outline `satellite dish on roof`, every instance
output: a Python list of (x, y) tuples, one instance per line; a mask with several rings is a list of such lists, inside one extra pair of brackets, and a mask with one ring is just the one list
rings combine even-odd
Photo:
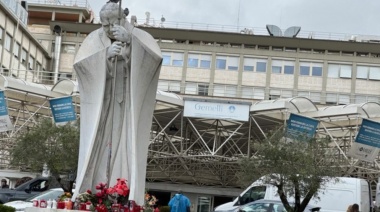
[(266, 25), (266, 28), (268, 32), (270, 35), (271, 36), (282, 36), (282, 32), (280, 28), (278, 26), (274, 25)]
[(162, 15), (161, 20), (162, 23), (165, 22), (166, 19), (165, 19)]
[(300, 31), (301, 27), (296, 26), (292, 26), (285, 30), (284, 35), (286, 37), (296, 37)]

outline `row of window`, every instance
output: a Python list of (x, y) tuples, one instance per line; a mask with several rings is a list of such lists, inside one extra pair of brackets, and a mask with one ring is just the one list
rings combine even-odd
[[(371, 102), (380, 102), (380, 96), (359, 95), (355, 95), (354, 99), (351, 99), (351, 94), (339, 93), (327, 93), (325, 97), (326, 104), (343, 104)], [(269, 99), (288, 98), (296, 96), (305, 97), (316, 103), (320, 103), (322, 97), (320, 92), (301, 91), (295, 92), (291, 90), (285, 90), (271, 89), (269, 92)], [(195, 83), (187, 82), (184, 90), (185, 94), (191, 95), (195, 95), (208, 96), (210, 91), (208, 84), (199, 83)], [(228, 85), (214, 84), (213, 87), (213, 96), (226, 97), (238, 97), (237, 90), (238, 92), (237, 86)], [(241, 98), (264, 100), (265, 98), (265, 88), (259, 87), (241, 87)], [(176, 93), (180, 93), (180, 82), (176, 81), (159, 81), (158, 88), (159, 90), (172, 92)]]
[[(193, 68), (210, 69), (211, 67), (211, 54), (195, 53), (189, 53), (188, 56), (187, 67)], [(243, 66), (243, 71), (248, 72), (254, 72), (263, 73), (267, 72), (267, 66), (268, 62), (267, 59), (259, 58), (244, 57)], [(323, 76), (323, 62), (313, 62), (301, 61), (299, 64), (299, 76)], [(218, 70), (226, 70), (237, 71), (239, 68), (239, 64), (240, 58), (236, 56), (226, 56), (216, 55), (215, 68)], [(352, 65), (344, 64), (328, 64), (327, 77), (332, 78), (352, 78)], [(295, 61), (273, 59), (271, 63), (271, 69), (272, 73), (277, 74), (293, 75), (295, 71)], [(356, 78), (361, 79), (380, 80), (380, 67), (357, 65), (357, 71)], [(183, 57), (184, 59), (184, 54), (179, 52), (167, 52), (163, 51), (163, 65), (174, 66), (183, 66), (184, 64)]]
[[(13, 51), (11, 51), (12, 37), (7, 33), (5, 33), (4, 45), (4, 49), (8, 51), (8, 52), (12, 52), (15, 58), (19, 59), (20, 57), (21, 64), (28, 68), (30, 70), (32, 70), (36, 68), (37, 70), (41, 70), (41, 63), (39, 62), (38, 61), (35, 68), (35, 58), (31, 55), (30, 54), (28, 59), (28, 53), (26, 49), (21, 47), (20, 43), (16, 42), (14, 43), (13, 47)], [(0, 29), (0, 45), (2, 45), (2, 39), (4, 32), (4, 30), (1, 26)], [(20, 51), (21, 49), (21, 53), (20, 55)]]

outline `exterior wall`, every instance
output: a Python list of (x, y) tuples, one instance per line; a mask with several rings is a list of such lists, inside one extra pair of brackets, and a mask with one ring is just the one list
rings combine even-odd
[[(339, 51), (338, 53), (325, 50), (301, 49), (299, 48), (290, 52), (285, 51), (286, 48), (273, 48), (269, 46), (264, 49), (258, 47), (246, 49), (244, 48), (226, 48), (225, 46), (211, 45), (191, 44), (159, 42), (160, 46), (167, 52), (187, 52), (191, 47), (191, 51), (214, 55), (210, 68), (206, 69), (187, 68), (187, 61), (183, 61), (183, 67), (163, 66), (161, 71), (160, 80), (165, 81), (180, 81), (182, 90), (182, 93), (194, 95), (206, 95), (199, 85), (208, 85), (208, 90), (207, 95), (222, 96), (238, 98), (256, 98), (255, 90), (265, 89), (265, 99), (296, 96), (298, 95), (307, 97), (318, 103), (338, 104), (357, 103), (362, 101), (362, 99), (367, 99), (377, 100), (369, 96), (377, 95), (380, 88), (379, 79), (356, 79), (357, 71), (357, 64), (363, 64), (378, 71), (380, 78), (380, 60), (376, 55), (366, 54), (366, 56), (357, 56), (356, 52), (348, 52)], [(239, 57), (238, 62), (234, 62), (238, 67), (233, 70), (221, 70), (214, 67), (218, 66), (218, 56), (226, 56), (228, 65), (228, 57)], [(245, 58), (256, 58), (260, 60), (266, 61), (266, 68), (265, 72), (259, 72), (254, 68), (256, 70), (246, 70), (245, 62)], [(285, 73), (286, 64), (290, 64), (293, 68), (291, 74)], [(350, 77), (344, 76), (343, 70), (346, 66), (350, 68)], [(305, 75), (305, 64), (310, 67), (310, 73)], [(224, 90), (225, 94), (220, 94), (220, 85), (225, 85)], [(334, 68), (339, 66), (338, 75), (334, 77)], [(190, 83), (193, 87), (191, 92), (185, 89)], [(281, 63), (281, 73), (278, 73), (278, 68), (276, 64)], [(231, 92), (227, 91), (232, 86), (238, 86)]]
[[(1, 73), (7, 76), (12, 74), (15, 77), (29, 81), (36, 82), (41, 82), (38, 78), (39, 73), (36, 69), (37, 65), (40, 67), (46, 66), (50, 59), (46, 51), (32, 36), (22, 24), (18, 23), (15, 17), (8, 12), (5, 8), (0, 11), (0, 29), (2, 32), (2, 38), (0, 42), (0, 61)], [(7, 45), (9, 48), (5, 48)]]

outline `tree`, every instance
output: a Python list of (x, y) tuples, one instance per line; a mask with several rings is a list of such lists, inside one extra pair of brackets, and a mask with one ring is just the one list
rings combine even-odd
[[(240, 160), (241, 171), (239, 174), (243, 182), (251, 184), (254, 179), (262, 179), (263, 184), (270, 184), (277, 187), (277, 193), (287, 211), (299, 212), (303, 211), (313, 196), (318, 198), (318, 194), (323, 191), (323, 187), (329, 182), (338, 180), (338, 176), (343, 175), (340, 167), (339, 160), (335, 160), (331, 153), (330, 140), (325, 138), (321, 139), (310, 139), (305, 136), (301, 136), (295, 139), (289, 139), (284, 137), (284, 132), (278, 131), (262, 141), (257, 141), (252, 144), (252, 149), (255, 154), (251, 157)], [(289, 197), (294, 198), (294, 204), (289, 203)]]
[[(12, 165), (28, 167), (32, 172), (42, 172), (43, 167), (45, 163), (49, 169), (52, 176), (55, 177), (58, 182), (65, 192), (72, 192), (73, 184), (75, 179), (78, 161), (79, 147), (79, 125), (70, 123), (62, 126), (57, 126), (49, 119), (43, 119), (34, 127), (29, 130), (20, 133), (18, 137), (16, 137), (16, 142), (15, 146), (11, 151), (11, 163)], [(70, 175), (68, 185), (66, 185), (61, 178), (62, 175)]]

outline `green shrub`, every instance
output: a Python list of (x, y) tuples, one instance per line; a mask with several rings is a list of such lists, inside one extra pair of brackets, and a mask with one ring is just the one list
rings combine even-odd
[(170, 212), (170, 207), (168, 206), (163, 206), (159, 207), (160, 212)]
[(0, 211), (3, 212), (14, 212), (17, 210), (14, 208), (9, 206), (1, 205), (0, 206)]

